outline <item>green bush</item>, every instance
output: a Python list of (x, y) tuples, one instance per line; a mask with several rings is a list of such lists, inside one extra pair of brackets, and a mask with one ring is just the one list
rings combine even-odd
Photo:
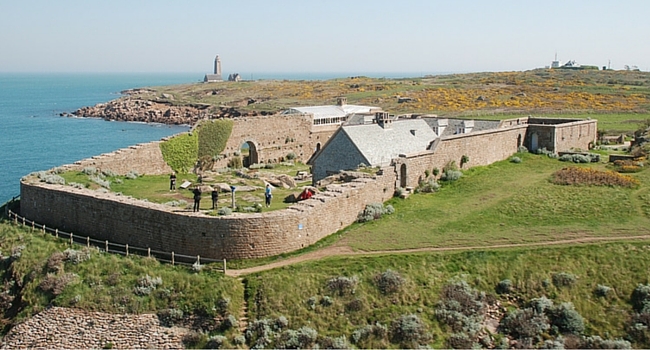
[(575, 309), (572, 303), (566, 302), (550, 308), (546, 312), (552, 327), (560, 333), (565, 334), (574, 334), (578, 335), (583, 333), (585, 329), (584, 321), (582, 317)]
[(161, 152), (165, 161), (174, 171), (184, 173), (188, 172), (196, 164), (198, 157), (198, 133), (187, 133), (185, 134), (181, 134), (160, 143)]
[(643, 285), (639, 284), (632, 293), (631, 298), (631, 302), (634, 309), (638, 312), (642, 311), (647, 304), (650, 304), (650, 284)]
[(378, 219), (385, 214), (390, 215), (394, 213), (395, 209), (390, 205), (385, 206), (381, 203), (371, 203), (366, 205), (366, 207), (363, 211), (358, 214), (357, 221), (361, 223), (370, 221)]
[(430, 338), (430, 335), (427, 331), (426, 326), (418, 316), (414, 314), (410, 314), (406, 315), (402, 315), (391, 323), (390, 332), (391, 341), (394, 343), (406, 345), (405, 347), (415, 348), (417, 345), (426, 344)]
[(199, 158), (205, 157), (209, 157), (211, 158), (217, 156), (222, 153), (225, 148), (232, 131), (233, 125), (233, 121), (229, 119), (219, 119), (217, 120), (205, 121), (200, 123), (196, 128), (196, 132), (198, 135), (198, 152), (197, 154)]
[(527, 308), (523, 309), (520, 309), (509, 312), (501, 321), (499, 326), (502, 332), (511, 336), (516, 339), (521, 339), (532, 338), (538, 340), (544, 332), (548, 331), (550, 327), (549, 320), (544, 313), (538, 313), (534, 308)]
[(286, 157), (287, 160), (292, 160), (296, 159), (297, 156), (296, 155), (294, 152), (291, 152), (287, 154)]
[(355, 276), (351, 277), (340, 276), (334, 278), (328, 279), (327, 286), (331, 291), (336, 292), (341, 296), (348, 294), (354, 294), (357, 285), (359, 281), (358, 277)]
[(598, 284), (596, 288), (594, 290), (594, 295), (598, 296), (599, 297), (607, 297), (611, 291), (613, 289), (612, 288), (607, 286)]
[(499, 294), (506, 294), (511, 293), (513, 289), (511, 280), (507, 279), (504, 279), (498, 283), (495, 289), (496, 293)]
[(231, 158), (228, 163), (228, 167), (234, 169), (239, 169), (243, 168), (243, 164), (242, 160), (240, 156), (235, 156)]
[(518, 164), (522, 162), (521, 158), (516, 156), (512, 156), (514, 157), (511, 157), (509, 161), (513, 163)]

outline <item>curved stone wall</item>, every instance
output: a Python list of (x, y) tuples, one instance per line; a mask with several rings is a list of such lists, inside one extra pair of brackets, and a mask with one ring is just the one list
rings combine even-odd
[(21, 181), (21, 215), (50, 227), (77, 234), (118, 243), (187, 255), (218, 259), (240, 259), (265, 257), (293, 251), (308, 246), (354, 222), (359, 212), (370, 202), (383, 202), (392, 196), (395, 182), (394, 171), (384, 171), (384, 175), (371, 179), (359, 179), (343, 184), (328, 185), (326, 190), (305, 201), (300, 202), (284, 210), (251, 214), (237, 213), (227, 216), (212, 217), (201, 213), (194, 213), (160, 204), (146, 202), (114, 194), (74, 188), (70, 186), (45, 184), (34, 178)]

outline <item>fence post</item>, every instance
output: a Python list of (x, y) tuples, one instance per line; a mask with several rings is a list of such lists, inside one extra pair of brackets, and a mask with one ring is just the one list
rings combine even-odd
[(22, 217), (22, 225), (24, 228), (25, 224), (25, 217)]
[(129, 254), (128, 244), (125, 245), (126, 255), (128, 258)]
[(225, 275), (226, 272), (226, 260), (224, 257), (223, 262), (223, 269)]
[(42, 226), (42, 232), (45, 233), (46, 231), (46, 226), (44, 223)]
[(70, 232), (70, 244), (72, 248), (74, 242), (73, 241), (73, 234), (74, 233)]
[(18, 222), (18, 218), (17, 215), (14, 215), (14, 223), (16, 226)]
[(172, 250), (171, 255), (171, 261), (173, 267), (174, 264), (174, 253)]
[(59, 228), (55, 229), (55, 237), (58, 238), (58, 229)]
[(197, 255), (197, 265), (200, 265), (200, 257), (201, 256)]
[(105, 250), (107, 254), (109, 251), (109, 243), (107, 239), (105, 242)]
[(33, 220), (31, 226), (31, 231), (33, 232), (35, 228), (35, 224)]
[(147, 255), (149, 259), (151, 256), (151, 251), (150, 247), (146, 248), (148, 249), (148, 255)]
[(90, 238), (91, 237), (87, 236), (87, 246), (89, 249), (90, 245)]

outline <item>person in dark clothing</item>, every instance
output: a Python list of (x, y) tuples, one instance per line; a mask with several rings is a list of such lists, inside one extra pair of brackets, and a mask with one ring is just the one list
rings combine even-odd
[(271, 203), (272, 193), (272, 189), (270, 184), (267, 184), (265, 190), (265, 201), (266, 207), (270, 207)]
[(170, 191), (175, 190), (176, 190), (176, 176), (175, 172), (172, 172), (170, 176)]
[(194, 212), (198, 212), (200, 208), (201, 192), (199, 188), (197, 187), (195, 187), (193, 191), (194, 197), (194, 203), (193, 210)]
[(211, 193), (212, 204), (212, 208), (213, 210), (217, 208), (218, 204), (218, 198), (219, 194), (217, 189), (213, 189), (213, 190)]

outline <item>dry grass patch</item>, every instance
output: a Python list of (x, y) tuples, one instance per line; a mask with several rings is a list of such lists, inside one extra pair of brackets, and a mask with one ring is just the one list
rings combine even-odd
[(641, 183), (638, 180), (630, 176), (624, 175), (611, 171), (603, 171), (590, 168), (568, 167), (557, 171), (553, 174), (552, 179), (553, 183), (561, 185), (584, 185), (607, 186), (618, 186), (631, 188), (639, 185)]

